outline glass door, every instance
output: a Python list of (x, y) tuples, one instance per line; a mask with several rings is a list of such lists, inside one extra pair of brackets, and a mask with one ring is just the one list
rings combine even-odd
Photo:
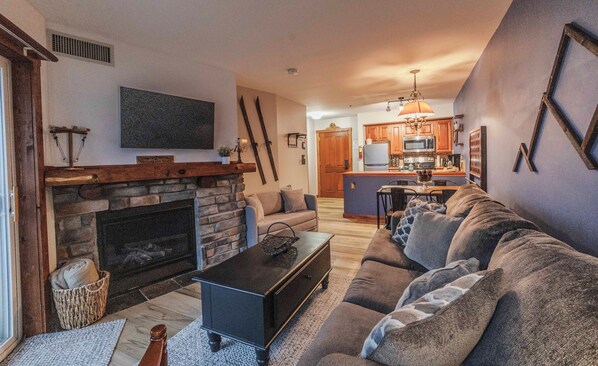
[(16, 243), (15, 206), (13, 176), (13, 143), (12, 135), (12, 105), (10, 91), (10, 62), (0, 56), (0, 361), (5, 358), (16, 345), (20, 339), (21, 333), (19, 280), (18, 261), (18, 249)]

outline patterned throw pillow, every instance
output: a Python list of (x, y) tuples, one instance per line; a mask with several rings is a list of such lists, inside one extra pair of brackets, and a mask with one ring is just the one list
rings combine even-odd
[(478, 342), (493, 314), (501, 292), (502, 269), (495, 270), (468, 274), (443, 287), (430, 292), (419, 299), (392, 312), (377, 323), (364, 343), (360, 356), (382, 364), (419, 365), (460, 365)]
[(413, 280), (404, 291), (396, 306), (396, 310), (415, 301), (428, 293), (442, 287), (451, 282), (461, 277), (479, 271), (479, 261), (475, 258), (469, 258), (471, 259), (455, 261), (442, 268), (431, 270)]
[(446, 211), (446, 206), (439, 203), (426, 201), (414, 198), (415, 199), (410, 200), (398, 224), (394, 234), (391, 239), (402, 246), (405, 246), (413, 224), (417, 214), (427, 211), (432, 211), (444, 214)]

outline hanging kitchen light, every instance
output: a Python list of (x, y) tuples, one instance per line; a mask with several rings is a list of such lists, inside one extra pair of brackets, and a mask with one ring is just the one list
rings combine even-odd
[(411, 93), (408, 102), (400, 112), (398, 115), (405, 118), (409, 126), (417, 132), (421, 129), (427, 118), (434, 116), (434, 112), (427, 102), (425, 102), (421, 93), (417, 89), (416, 75), (420, 70), (410, 70), (414, 78), (414, 89)]

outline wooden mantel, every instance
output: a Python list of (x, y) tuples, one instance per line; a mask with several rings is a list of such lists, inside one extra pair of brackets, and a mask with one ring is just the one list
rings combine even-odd
[(94, 166), (81, 167), (77, 170), (70, 170), (64, 167), (45, 166), (45, 186), (62, 186), (96, 184), (176, 178), (225, 175), (247, 173), (256, 171), (256, 165), (252, 163), (240, 163), (222, 164), (218, 162), (193, 162), (189, 163), (168, 163)]

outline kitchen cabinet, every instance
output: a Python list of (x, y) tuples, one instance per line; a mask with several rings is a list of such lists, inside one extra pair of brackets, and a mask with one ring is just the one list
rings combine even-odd
[(433, 122), (427, 122), (425, 123), (424, 123), (419, 131), (417, 131), (413, 129), (407, 124), (404, 125), (404, 136), (429, 136), (434, 135)]
[(390, 140), (389, 131), (389, 125), (370, 125), (365, 127), (365, 133), (366, 139), (372, 139), (372, 141), (386, 141)]
[(390, 145), (391, 155), (403, 155), (403, 146), (402, 133), (403, 125), (399, 124), (390, 125), (391, 137), (390, 141)]
[(452, 154), (452, 122), (449, 118), (448, 120), (440, 120), (434, 121), (434, 133), (436, 140), (436, 154)]

